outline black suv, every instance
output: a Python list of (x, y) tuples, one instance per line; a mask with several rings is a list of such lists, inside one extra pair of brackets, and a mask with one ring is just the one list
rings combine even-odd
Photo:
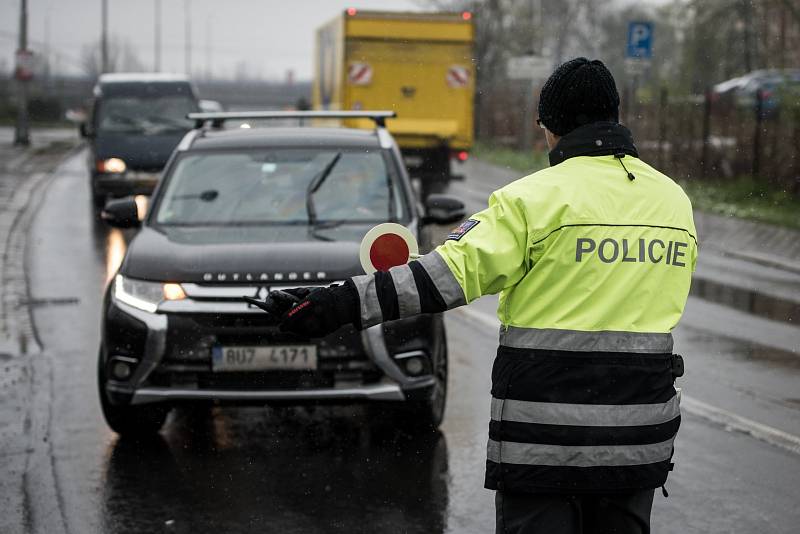
[[(228, 402), (257, 404), (373, 401), (419, 426), (436, 427), (443, 417), (447, 378), (447, 354), (444, 324), (441, 315), (424, 315), (358, 331), (349, 326), (319, 340), (279, 332), (262, 311), (243, 302), (242, 296), (265, 296), (270, 289), (326, 285), (363, 273), (359, 260), (359, 242), (369, 229), (380, 222), (399, 222), (418, 236), (421, 225), (429, 222), (445, 224), (463, 217), (463, 203), (437, 194), (427, 199), (427, 213), (422, 217), (395, 141), (382, 125), (393, 112), (193, 113), (199, 127), (186, 135), (169, 161), (141, 224), (133, 197), (109, 202), (101, 216), (117, 227), (141, 226), (106, 294), (98, 368), (100, 396), (104, 414), (110, 427), (120, 433), (153, 432), (161, 427), (170, 408), (178, 402)], [(368, 117), (378, 123), (374, 131), (342, 128), (286, 127), (218, 130), (225, 119)]]
[(81, 134), (88, 139), (90, 148), (88, 165), (91, 177), (92, 193), (95, 207), (102, 208), (107, 198), (138, 194), (150, 195), (159, 179), (159, 174), (177, 145), (192, 127), (192, 122), (185, 115), (200, 110), (194, 87), (186, 76), (155, 73), (114, 73), (101, 75), (93, 91), (90, 121), (81, 125)]

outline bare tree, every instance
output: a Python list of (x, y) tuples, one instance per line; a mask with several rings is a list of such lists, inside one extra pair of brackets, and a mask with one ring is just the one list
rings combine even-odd
[[(130, 43), (117, 37), (111, 37), (108, 48), (108, 72), (128, 71), (129, 72), (141, 72), (147, 70), (143, 62), (139, 59)], [(98, 77), (102, 72), (102, 64), (100, 47), (99, 43), (87, 45), (82, 48), (80, 59), (82, 69), (87, 77), (94, 78)]]

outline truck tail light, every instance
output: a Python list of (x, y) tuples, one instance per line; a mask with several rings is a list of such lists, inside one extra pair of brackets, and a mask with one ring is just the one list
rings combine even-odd
[(353, 7), (349, 7), (351, 8), (347, 8), (346, 12), (348, 16), (355, 16), (357, 13), (357, 9)]
[(468, 21), (472, 19), (472, 13), (468, 11), (464, 11), (461, 16), (463, 20)]
[(458, 161), (463, 162), (467, 161), (469, 157), (469, 153), (466, 151), (461, 150), (463, 151), (456, 151), (451, 154), (451, 157), (458, 160)]

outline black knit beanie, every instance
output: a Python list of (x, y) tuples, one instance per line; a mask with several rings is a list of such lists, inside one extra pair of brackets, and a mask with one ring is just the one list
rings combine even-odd
[(612, 74), (601, 61), (580, 57), (566, 62), (559, 66), (546, 82), (541, 91), (538, 109), (540, 120), (554, 135), (562, 136), (580, 126), (599, 121), (609, 121), (618, 122), (620, 100)]

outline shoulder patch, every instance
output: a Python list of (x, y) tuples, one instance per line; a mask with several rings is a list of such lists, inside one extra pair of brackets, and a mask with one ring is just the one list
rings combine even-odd
[(460, 240), (466, 233), (479, 224), (479, 220), (472, 219), (468, 219), (460, 225), (452, 230), (447, 236), (446, 240)]

